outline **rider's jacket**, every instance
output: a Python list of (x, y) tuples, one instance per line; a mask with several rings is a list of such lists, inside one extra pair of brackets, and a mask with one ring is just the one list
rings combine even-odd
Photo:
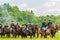
[(46, 27), (47, 26), (46, 22), (42, 22), (42, 27)]
[(49, 27), (52, 23), (53, 22), (48, 22), (47, 26), (48, 25)]

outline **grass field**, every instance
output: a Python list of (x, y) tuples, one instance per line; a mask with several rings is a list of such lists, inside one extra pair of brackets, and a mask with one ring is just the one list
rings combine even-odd
[(56, 32), (56, 37), (55, 38), (51, 38), (49, 35), (48, 38), (39, 38), (41, 37), (37, 38), (35, 37), (31, 39), (32, 38), (27, 37), (29, 38), (24, 38), (18, 37), (20, 38), (16, 37), (18, 38), (12, 38), (14, 37), (8, 38), (5, 37), (1, 38), (0, 36), (0, 40), (60, 40), (60, 32), (58, 32), (57, 34)]

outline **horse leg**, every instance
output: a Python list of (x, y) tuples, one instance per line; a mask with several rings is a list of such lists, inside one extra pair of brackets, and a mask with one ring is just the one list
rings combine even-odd
[(16, 35), (13, 35), (14, 38), (16, 38)]
[(41, 37), (42, 39), (43, 35), (41, 32)]
[(37, 37), (38, 39), (39, 35), (37, 32)]
[(18, 33), (18, 37), (19, 39), (19, 35)]
[(52, 34), (51, 36), (52, 38), (55, 37), (55, 34)]
[(52, 39), (54, 36), (55, 35), (51, 35)]
[(2, 35), (1, 33), (1, 37), (2, 39)]
[(30, 38), (32, 38), (32, 34), (30, 34)]
[(45, 32), (44, 38), (47, 38), (47, 34)]
[(20, 36), (23, 38), (23, 35)]
[(15, 37), (16, 39), (16, 34)]
[(7, 35), (6, 33), (6, 37), (9, 37)]
[(8, 34), (8, 37), (10, 37), (10, 34)]
[(32, 38), (32, 35), (30, 35), (30, 38)]
[(2, 35), (1, 33), (1, 37), (2, 39)]
[(35, 33), (33, 33), (33, 37), (35, 37)]
[(27, 34), (26, 37), (27, 39)]

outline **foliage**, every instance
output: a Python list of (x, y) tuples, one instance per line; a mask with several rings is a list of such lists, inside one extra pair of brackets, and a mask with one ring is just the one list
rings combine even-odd
[(45, 18), (46, 18), (47, 22), (46, 20), (47, 23), (50, 19), (54, 24), (59, 24), (60, 26), (60, 16), (53, 16), (55, 15), (48, 16), (50, 15), (44, 16), (39, 16), (39, 17), (34, 15), (33, 11), (26, 11), (28, 10), (24, 11), (18, 10), (20, 9), (16, 6), (10, 6), (8, 2), (6, 5), (6, 3), (2, 5), (0, 5), (0, 21), (2, 24), (9, 23), (10, 25), (11, 21), (14, 21), (16, 24), (18, 22), (20, 25), (25, 24), (26, 24), (29, 20), (32, 24), (37, 25), (40, 27), (41, 27), (41, 21), (42, 23)]

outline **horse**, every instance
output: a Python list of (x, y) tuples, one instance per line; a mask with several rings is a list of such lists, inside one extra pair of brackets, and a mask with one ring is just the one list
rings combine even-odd
[(17, 36), (16, 32), (17, 34), (16, 29), (16, 28), (14, 24), (11, 24), (10, 29), (10, 34), (12, 34), (14, 38), (15, 37)]
[(18, 38), (20, 34), (21, 36), (21, 29), (19, 25), (17, 23), (15, 27), (17, 33), (16, 33), (18, 36)]
[(21, 30), (22, 28), (21, 34), (22, 38), (25, 37), (30, 36), (31, 39), (33, 35), (32, 28), (31, 30), (30, 25), (26, 25), (25, 23), (25, 27), (23, 24), (22, 26)]
[(52, 38), (55, 37), (56, 32), (56, 28), (59, 28), (53, 25), (55, 24), (51, 24), (45, 32), (44, 34), (41, 30), (41, 28), (38, 28), (37, 35), (38, 38), (40, 33), (42, 38), (44, 35), (44, 38), (47, 38), (47, 35), (51, 35)]
[(10, 37), (10, 27), (7, 27), (5, 31), (6, 37)]
[(35, 37), (35, 35), (37, 32), (38, 26), (36, 25), (30, 25), (30, 26), (32, 30), (33, 37)]
[(3, 26), (1, 30), (0, 28), (0, 33), (1, 37), (5, 36), (4, 29), (4, 28)]
[(46, 31), (44, 37), (47, 38), (47, 35), (51, 35), (52, 38), (56, 36), (55, 35), (57, 31), (55, 30), (58, 30), (58, 25), (51, 24), (50, 26)]
[(55, 25), (56, 29), (56, 31), (57, 33), (59, 29), (59, 25), (57, 24)]
[(10, 37), (10, 27), (6, 24), (4, 27), (4, 32), (6, 35), (6, 37)]
[(37, 28), (37, 36), (38, 38), (40, 34), (42, 38), (43, 35), (43, 31), (42, 33), (41, 28)]
[(17, 32), (15, 26), (16, 25), (10, 27), (10, 34), (14, 35), (12, 36), (14, 37), (18, 36), (16, 34)]

